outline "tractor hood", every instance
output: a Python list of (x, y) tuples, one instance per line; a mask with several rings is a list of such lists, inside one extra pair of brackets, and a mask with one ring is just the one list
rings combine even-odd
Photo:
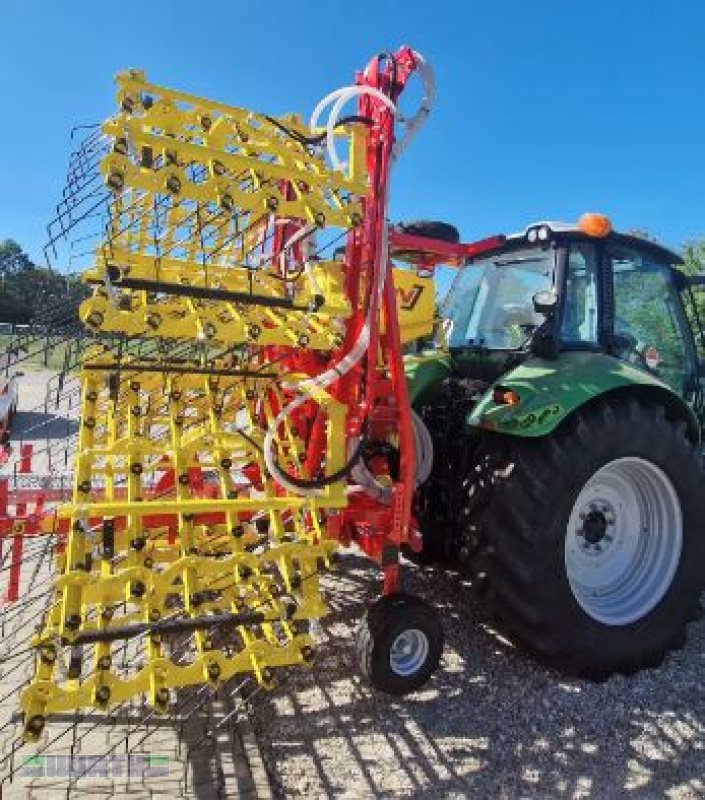
[[(647, 394), (668, 409), (671, 415), (682, 418), (687, 424), (692, 438), (697, 439), (699, 435), (698, 421), (692, 410), (669, 386), (645, 371), (601, 353), (563, 352), (556, 360), (529, 359), (503, 376), (484, 396), (465, 419), (468, 426), (524, 437), (539, 437), (549, 434), (571, 413), (594, 398), (607, 394), (632, 392), (643, 395)], [(497, 388), (518, 394), (519, 402), (514, 405), (496, 402), (502, 392), (495, 392)]]

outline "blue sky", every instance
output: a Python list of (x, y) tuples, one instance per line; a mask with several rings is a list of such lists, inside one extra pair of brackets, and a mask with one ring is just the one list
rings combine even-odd
[(16, 238), (34, 257), (39, 259), (45, 228), (62, 187), (72, 125), (98, 121), (113, 112), (113, 74), (124, 67), (142, 67), (152, 81), (234, 104), (269, 112), (310, 111), (321, 95), (346, 83), (374, 52), (407, 43), (427, 56), (437, 72), (438, 96), (433, 115), (397, 168), (393, 188), (393, 219), (445, 219), (458, 225), (465, 239), (515, 230), (536, 219), (573, 219), (586, 210), (606, 211), (620, 229), (645, 228), (673, 247), (705, 234), (705, 46), (705, 4), (694, 0), (595, 0), (588, 2), (528, 0), (314, 3), (150, 0), (132, 3), (59, 2), (24, 0), (0, 0), (2, 119), (0, 130), (0, 238)]

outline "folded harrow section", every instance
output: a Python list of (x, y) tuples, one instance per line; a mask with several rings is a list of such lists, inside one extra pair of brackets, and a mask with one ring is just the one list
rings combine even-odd
[[(231, 382), (233, 415), (217, 411), (227, 387), (217, 388), (212, 377), (181, 375), (166, 380), (148, 371), (120, 385), (115, 393), (87, 369), (82, 380), (83, 418), (76, 464), (74, 502), (60, 509), (70, 526), (59, 562), (61, 575), (56, 584), (56, 600), (37, 639), (39, 654), (36, 679), (22, 697), (29, 733), (39, 732), (45, 715), (87, 706), (106, 707), (145, 692), (156, 709), (167, 708), (170, 689), (190, 684), (223, 681), (240, 672), (253, 672), (264, 684), (271, 680), (272, 667), (310, 661), (312, 649), (307, 623), (326, 612), (316, 584), (319, 569), (329, 566), (334, 543), (321, 537), (316, 506), (341, 503), (340, 491), (316, 502), (280, 495), (265, 474), (256, 433), (243, 439), (237, 430), (248, 425), (252, 401), (238, 382)], [(112, 668), (114, 643), (133, 637), (147, 637), (146, 660), (123, 677)], [(59, 650), (68, 651), (68, 665), (61, 664)], [(341, 408), (331, 414), (342, 422)]]
[[(87, 292), (77, 313), (85, 329), (75, 358), (80, 374), (80, 406), (71, 500), (43, 516), (41, 529), (57, 538), (55, 595), (32, 642), (37, 654), (35, 674), (21, 696), (26, 740), (38, 739), (49, 715), (88, 707), (107, 709), (144, 693), (156, 712), (167, 711), (173, 690), (193, 684), (217, 684), (243, 672), (267, 686), (276, 667), (312, 662), (314, 622), (327, 612), (317, 578), (332, 565), (338, 541), (356, 542), (383, 566), (385, 593), (399, 590), (398, 550), (412, 532), (410, 511), (414, 480), (413, 433), (404, 380), (393, 276), (387, 253), (386, 209), (389, 169), (394, 153), (395, 101), (421, 58), (405, 47), (397, 55), (375, 58), (357, 85), (327, 98), (334, 107), (325, 130), (293, 116), (275, 118), (158, 87), (134, 70), (118, 75), (117, 113), (89, 136), (74, 157), (50, 244), (71, 236), (90, 245), (71, 249)], [(119, 642), (143, 639), (140, 661), (118, 667), (115, 652)], [(340, 119), (340, 106), (356, 96), (358, 115)]]

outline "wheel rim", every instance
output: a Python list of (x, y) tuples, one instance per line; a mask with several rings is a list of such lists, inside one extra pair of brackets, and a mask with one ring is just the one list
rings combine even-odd
[(568, 522), (565, 544), (565, 563), (568, 580), (574, 597), (584, 611), (595, 620), (613, 626), (630, 624), (646, 616), (660, 601), (669, 589), (678, 566), (682, 550), (683, 528), (680, 502), (671, 480), (658, 466), (641, 458), (625, 457), (606, 464), (589, 479), (577, 497)]
[(408, 677), (419, 671), (426, 661), (429, 650), (429, 644), (427, 636), (423, 631), (416, 629), (408, 629), (397, 636), (391, 645), (389, 660), (391, 670), (400, 677)]

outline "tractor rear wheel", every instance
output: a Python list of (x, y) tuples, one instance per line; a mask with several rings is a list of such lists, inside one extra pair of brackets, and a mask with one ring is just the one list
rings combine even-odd
[(494, 466), (494, 492), (474, 522), (484, 541), (484, 560), (490, 600), (502, 626), (509, 634), (545, 660), (578, 676), (602, 679), (615, 672), (629, 674), (643, 667), (658, 666), (667, 652), (684, 644), (686, 623), (696, 615), (704, 579), (705, 537), (700, 529), (705, 513), (705, 475), (699, 450), (686, 436), (686, 424), (669, 420), (662, 406), (626, 400), (611, 404), (603, 403), (580, 411), (551, 436), (542, 439), (488, 438), (487, 449)]

